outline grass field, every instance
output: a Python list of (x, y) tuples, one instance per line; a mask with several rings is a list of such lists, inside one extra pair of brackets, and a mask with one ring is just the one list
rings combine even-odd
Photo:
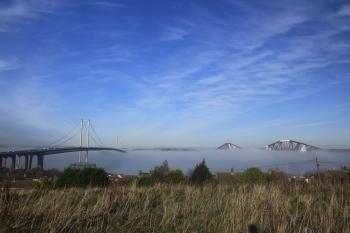
[(325, 183), (323, 184), (278, 184), (244, 185), (209, 184), (201, 186), (156, 184), (150, 187), (143, 188), (131, 186), (108, 188), (103, 188), (40, 190), (31, 189), (18, 191), (3, 189), (1, 193), (0, 206), (1, 232), (21, 232), (25, 233), (49, 232), (53, 233), (60, 232), (146, 232), (247, 232), (248, 224), (255, 224), (260, 232), (297, 232), (304, 233), (306, 227), (315, 232), (333, 233), (350, 232), (350, 188), (348, 184), (344, 185)]

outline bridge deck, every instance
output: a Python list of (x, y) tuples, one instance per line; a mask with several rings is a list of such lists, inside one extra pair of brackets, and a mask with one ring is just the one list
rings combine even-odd
[(39, 149), (21, 150), (12, 151), (0, 152), (0, 157), (14, 156), (17, 155), (21, 156), (22, 155), (49, 155), (54, 154), (65, 153), (83, 151), (115, 151), (125, 153), (126, 151), (119, 149), (115, 148), (103, 147), (65, 147), (63, 148), (43, 148)]

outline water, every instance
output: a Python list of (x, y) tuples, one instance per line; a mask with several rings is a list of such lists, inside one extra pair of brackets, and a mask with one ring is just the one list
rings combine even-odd
[[(303, 174), (308, 171), (314, 171), (316, 167), (315, 157), (319, 160), (321, 169), (336, 169), (342, 166), (350, 166), (350, 152), (341, 152), (333, 153), (325, 151), (301, 152), (284, 152), (257, 150), (235, 150), (225, 151), (213, 149), (194, 149), (196, 150), (174, 151), (148, 150), (128, 150), (127, 153), (107, 152), (89, 152), (89, 162), (94, 163), (99, 167), (103, 167), (110, 172), (117, 172), (125, 174), (137, 174), (140, 170), (147, 172), (155, 166), (161, 164), (164, 160), (168, 161), (170, 167), (174, 169), (178, 168), (182, 170), (186, 173), (198, 163), (204, 159), (212, 172), (223, 171), (228, 171), (232, 168), (238, 172), (250, 167), (259, 167), (263, 170), (270, 168), (278, 168), (283, 170), (289, 174)], [(78, 161), (78, 153), (50, 155), (45, 157), (45, 168), (55, 168), (62, 169), (73, 163)]]

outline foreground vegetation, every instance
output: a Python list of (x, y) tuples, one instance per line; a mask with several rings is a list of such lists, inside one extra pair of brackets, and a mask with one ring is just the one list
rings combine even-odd
[(312, 174), (305, 180), (293, 179), (281, 171), (270, 171), (265, 173), (257, 168), (251, 168), (241, 173), (227, 172), (218, 173), (214, 176), (203, 161), (197, 164), (186, 177), (181, 170), (171, 170), (166, 160), (162, 165), (157, 166), (146, 175), (129, 177), (126, 181), (116, 185), (108, 184), (107, 175), (103, 169), (95, 168), (73, 169), (69, 168), (62, 172), (51, 171), (37, 183), (36, 189), (18, 190), (3, 186), (0, 195), (0, 232), (40, 232), (62, 233), (71, 232), (91, 233), (114, 232), (217, 232), (287, 232), (314, 233), (318, 232), (333, 233), (350, 233), (350, 173), (348, 169)]
[(319, 184), (278, 184), (230, 185), (209, 183), (204, 185), (164, 184), (156, 184), (149, 187), (123, 186), (108, 188), (101, 188), (37, 189), (16, 191), (7, 189), (1, 191), (0, 206), (1, 232), (21, 232), (25, 233), (34, 232), (137, 232), (247, 232), (248, 224), (255, 224), (261, 232), (305, 232), (305, 229), (310, 229), (314, 232), (350, 232), (350, 189), (349, 184), (344, 185), (328, 183)]

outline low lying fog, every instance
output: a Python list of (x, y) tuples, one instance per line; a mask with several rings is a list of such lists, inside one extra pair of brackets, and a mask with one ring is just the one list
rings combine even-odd
[[(321, 169), (333, 169), (341, 166), (350, 165), (350, 154), (343, 152), (331, 153), (327, 151), (297, 152), (283, 152), (248, 149), (231, 150), (202, 149), (166, 151), (158, 150), (127, 150), (127, 153), (109, 152), (89, 152), (89, 162), (94, 163), (99, 167), (103, 167), (109, 172), (117, 172), (127, 174), (137, 174), (140, 170), (147, 172), (155, 166), (161, 164), (164, 160), (168, 161), (170, 167), (174, 169), (179, 167), (185, 174), (198, 163), (204, 159), (212, 172), (223, 171), (228, 171), (232, 168), (237, 171), (240, 171), (250, 167), (259, 167), (264, 170), (271, 168), (279, 168), (290, 174), (303, 174), (307, 171), (312, 171), (316, 169), (315, 157), (319, 160)], [(69, 153), (65, 154), (47, 155), (44, 162), (45, 169), (54, 168), (63, 169), (71, 164), (78, 161), (78, 153)]]

